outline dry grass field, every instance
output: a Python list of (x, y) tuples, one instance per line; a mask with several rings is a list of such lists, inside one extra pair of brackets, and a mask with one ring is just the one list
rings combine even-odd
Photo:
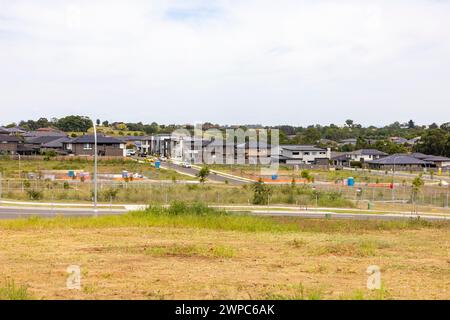
[[(154, 211), (118, 217), (37, 219), (6, 221), (0, 221), (0, 298), (65, 299), (450, 299), (450, 223), (351, 221), (319, 220), (306, 220), (291, 218), (262, 218), (209, 213), (179, 215), (173, 212), (158, 214)], [(371, 265), (381, 266), (382, 289), (373, 291), (366, 290), (366, 268)], [(66, 289), (66, 268), (73, 264), (81, 266), (81, 290)]]

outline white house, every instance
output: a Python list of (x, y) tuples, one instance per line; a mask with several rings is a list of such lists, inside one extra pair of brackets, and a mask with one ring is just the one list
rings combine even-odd
[(326, 149), (317, 147), (310, 145), (280, 145), (280, 151), (279, 162), (287, 164), (328, 164), (331, 157), (331, 149), (329, 148)]

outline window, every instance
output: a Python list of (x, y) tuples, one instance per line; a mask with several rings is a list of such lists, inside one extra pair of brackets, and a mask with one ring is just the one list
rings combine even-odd
[(300, 155), (300, 152), (292, 152), (292, 155)]
[(308, 152), (304, 152), (304, 155), (309, 155), (311, 153)]
[(92, 150), (92, 145), (90, 143), (86, 143), (83, 145), (83, 149), (86, 150)]

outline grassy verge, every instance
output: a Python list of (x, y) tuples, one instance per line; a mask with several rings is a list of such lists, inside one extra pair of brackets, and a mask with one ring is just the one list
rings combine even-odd
[[(257, 217), (245, 215), (234, 215), (199, 204), (174, 203), (169, 208), (155, 207), (121, 216), (90, 218), (67, 218), (6, 220), (0, 221), (0, 278), (4, 276), (16, 282), (0, 283), (0, 298), (5, 299), (27, 299), (31, 297), (42, 299), (298, 299), (302, 300), (333, 299), (448, 299), (448, 241), (450, 226), (449, 222), (403, 221), (360, 221)], [(372, 291), (366, 289), (367, 274), (365, 269), (372, 265), (378, 265), (382, 273), (382, 290)], [(67, 267), (75, 264), (81, 267), (81, 290), (66, 289)]]
[(6, 279), (3, 283), (0, 283), (0, 300), (28, 300), (32, 299), (31, 295), (28, 293), (28, 289), (27, 286), (21, 285), (17, 285), (14, 281), (10, 279)]
[(138, 227), (173, 227), (247, 232), (269, 232), (273, 233), (288, 232), (361, 232), (372, 230), (402, 230), (424, 228), (450, 228), (450, 221), (432, 222), (416, 219), (397, 221), (332, 220), (304, 219), (293, 217), (261, 217), (249, 215), (244, 212), (240, 214), (228, 213), (224, 210), (212, 208), (200, 203), (189, 204), (181, 202), (173, 202), (169, 207), (153, 206), (141, 211), (134, 211), (124, 215), (116, 216), (103, 216), (95, 218), (73, 217), (65, 217), (47, 218), (33, 217), (25, 219), (5, 220), (0, 220), (0, 228), (20, 230), (21, 229), (82, 228)]

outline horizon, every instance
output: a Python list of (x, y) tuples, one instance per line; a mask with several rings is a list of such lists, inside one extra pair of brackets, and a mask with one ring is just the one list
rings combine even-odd
[[(341, 128), (347, 127), (345, 121), (342, 123), (312, 123), (304, 125), (288, 124), (275, 124), (253, 123), (217, 123), (209, 121), (205, 121), (200, 123), (168, 123), (170, 122), (161, 123), (154, 121), (145, 121), (141, 120), (137, 121), (114, 120), (104, 119), (99, 119), (101, 123), (106, 120), (110, 125), (114, 123), (134, 123), (136, 124), (141, 122), (145, 125), (149, 125), (153, 122), (155, 122), (159, 125), (170, 126), (185, 126), (189, 125), (194, 126), (200, 124), (204, 124), (209, 123), (214, 125), (218, 125), (222, 127), (235, 126), (250, 126), (273, 127), (277, 127), (286, 126), (300, 128), (298, 127), (306, 128), (310, 126), (320, 126), (324, 127), (334, 125)], [(415, 127), (428, 127), (434, 124), (438, 126), (449, 122), (444, 121), (440, 122), (435, 121), (430, 123), (417, 123), (413, 118), (406, 121), (402, 121), (396, 120), (380, 125), (368, 124), (368, 125), (360, 123), (352, 119), (345, 119), (348, 120), (353, 120), (354, 125), (360, 125), (364, 128), (374, 127), (377, 128), (383, 128), (398, 123), (403, 126), (408, 124), (408, 122), (412, 120), (414, 123)], [(40, 118), (44, 118), (50, 121), (53, 119), (59, 119), (68, 116), (72, 116), (67, 114), (60, 117), (47, 117), (43, 116), (33, 119), (29, 118), (5, 123), (0, 123), (0, 127), (5, 127), (14, 123), (18, 126), (21, 121), (25, 121), (32, 120), (36, 121)], [(88, 117), (86, 116), (73, 114), (75, 116)], [(93, 122), (98, 119), (90, 118)]]

